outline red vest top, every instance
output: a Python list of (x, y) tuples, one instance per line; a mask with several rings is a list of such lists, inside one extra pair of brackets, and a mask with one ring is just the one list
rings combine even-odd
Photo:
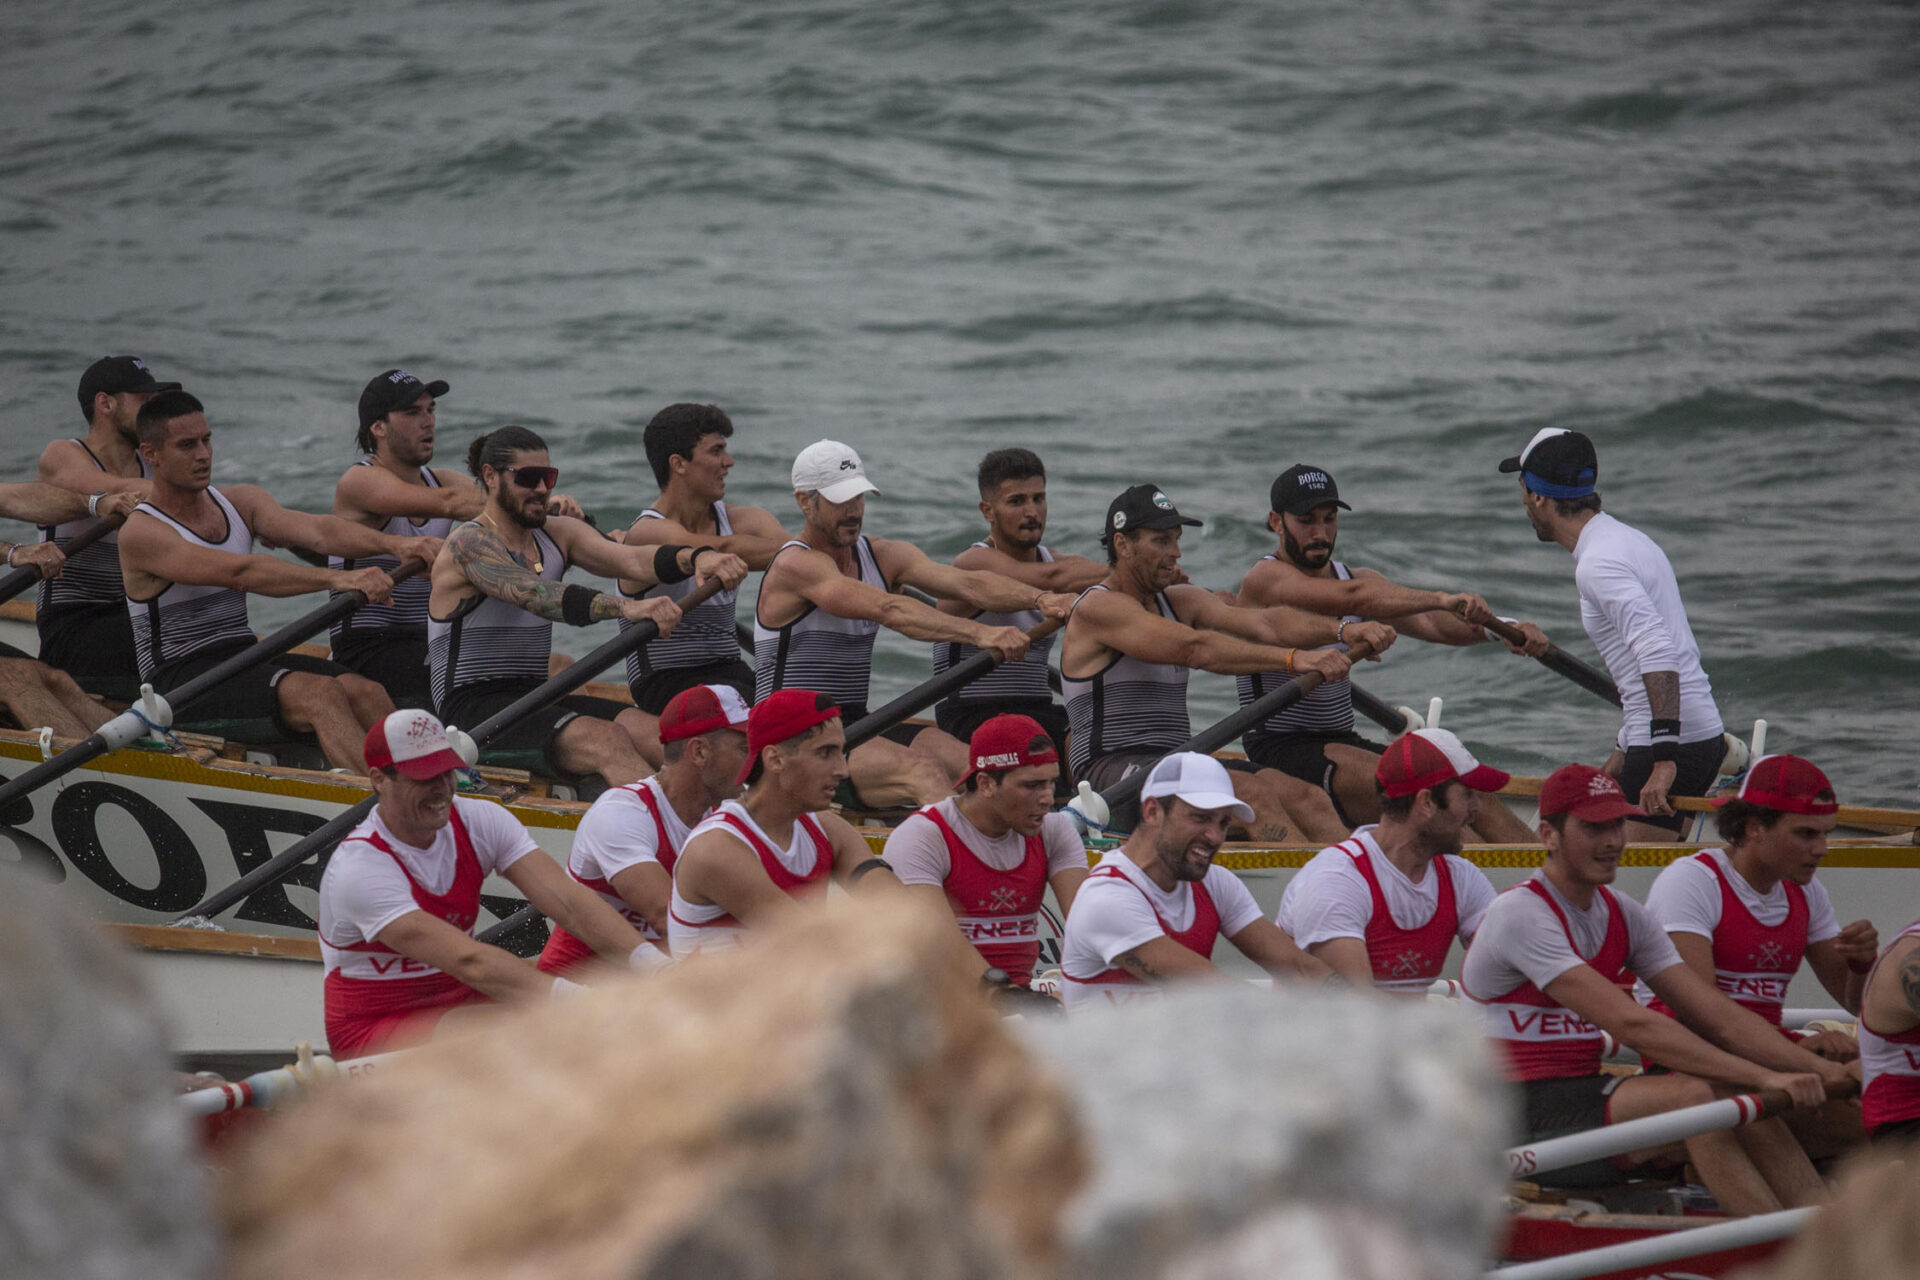
[[(1205, 886), (1204, 880), (1191, 882), (1194, 900), (1194, 918), (1185, 930), (1177, 930), (1160, 914), (1149, 896), (1118, 869), (1109, 864), (1094, 868), (1088, 878), (1118, 878), (1127, 883), (1145, 898), (1165, 934), (1203, 958), (1210, 958), (1220, 931), (1220, 914)], [(1122, 968), (1109, 968), (1092, 977), (1082, 978), (1063, 972), (1065, 979), (1073, 983), (1111, 985), (1147, 985)]]
[(1039, 914), (1047, 886), (1047, 858), (1043, 835), (1026, 836), (1022, 863), (1007, 872), (985, 865), (932, 806), (919, 811), (942, 833), (949, 855), (950, 868), (942, 887), (964, 935), (990, 965), (1004, 970), (1017, 985), (1029, 985), (1039, 950)]
[[(754, 852), (774, 885), (795, 900), (824, 895), (833, 864), (833, 848), (824, 831), (810, 815), (801, 814), (795, 823), (810, 838), (815, 850), (814, 867), (804, 876), (796, 875), (781, 862), (772, 846), (760, 838), (756, 831), (733, 814), (723, 811), (715, 814), (712, 820), (729, 826)], [(680, 919), (679, 923), (688, 928), (741, 928), (739, 922), (728, 913), (710, 920), (697, 922)]]
[[(555, 924), (536, 966), (546, 972), (562, 976), (593, 958), (593, 950), (564, 928)], [(570, 877), (594, 892), (648, 940), (665, 952), (666, 945), (641, 914), (630, 906), (606, 877), (581, 877), (573, 869), (570, 859), (567, 870)], [(656, 859), (670, 876), (679, 853), (672, 843), (654, 790), (643, 782), (624, 786), (646, 807), (656, 829)]]
[[(1882, 1034), (1875, 1031), (1861, 1018), (1858, 1028), (1862, 1081), (1862, 1122), (1869, 1135), (1879, 1126), (1920, 1117), (1920, 1025), (1901, 1032)], [(1913, 922), (1894, 939), (1920, 936), (1920, 921)]]
[(1376, 988), (1410, 996), (1421, 996), (1439, 975), (1458, 929), (1458, 912), (1451, 871), (1444, 856), (1433, 859), (1429, 870), (1438, 877), (1436, 908), (1428, 922), (1411, 929), (1402, 928), (1393, 918), (1372, 863), (1370, 853), (1356, 840), (1336, 846), (1351, 860), (1368, 885), (1373, 910), (1364, 935)]
[[(1605, 1033), (1527, 982), (1505, 995), (1482, 1001), (1468, 993), (1483, 1010), (1484, 1033), (1500, 1047), (1508, 1080), (1521, 1082), (1593, 1075), (1599, 1070)], [(1625, 967), (1630, 950), (1630, 934), (1617, 900), (1606, 887), (1596, 889), (1609, 911), (1607, 931), (1595, 956), (1581, 958), (1611, 983), (1625, 987), (1633, 978)], [(1566, 916), (1552, 894), (1537, 880), (1529, 879), (1506, 892), (1532, 891), (1551, 908), (1576, 955), (1580, 955)]]
[[(1807, 942), (1809, 911), (1804, 888), (1789, 881), (1781, 881), (1787, 895), (1788, 913), (1779, 925), (1767, 926), (1756, 919), (1741, 900), (1718, 862), (1703, 851), (1693, 856), (1711, 870), (1718, 881), (1722, 905), (1721, 916), (1711, 941), (1716, 986), (1725, 996), (1779, 1027), (1788, 985), (1801, 963)], [(1672, 1010), (1656, 997), (1647, 1007), (1672, 1017)]]

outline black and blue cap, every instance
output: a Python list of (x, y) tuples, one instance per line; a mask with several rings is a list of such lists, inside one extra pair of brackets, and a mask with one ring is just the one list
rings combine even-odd
[(1529, 491), (1544, 497), (1569, 500), (1587, 497), (1596, 492), (1598, 471), (1596, 452), (1590, 439), (1580, 432), (1558, 428), (1545, 428), (1537, 432), (1520, 455), (1503, 460), (1498, 466), (1501, 473), (1519, 472), (1523, 484)]

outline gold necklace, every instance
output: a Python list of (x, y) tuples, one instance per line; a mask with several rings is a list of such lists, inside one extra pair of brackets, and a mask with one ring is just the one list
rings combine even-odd
[[(537, 556), (528, 557), (514, 551), (508, 546), (509, 554), (537, 575), (543, 573), (544, 567), (543, 560)], [(491, 511), (486, 511), (479, 517), (480, 521), (488, 526), (505, 545), (507, 541), (503, 532), (491, 517)]]

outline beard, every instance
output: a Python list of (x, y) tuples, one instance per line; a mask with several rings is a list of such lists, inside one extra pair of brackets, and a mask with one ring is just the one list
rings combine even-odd
[[(510, 481), (503, 478), (499, 489), (495, 490), (495, 501), (511, 521), (523, 529), (541, 529), (546, 521), (546, 498), (534, 500), (523, 498), (515, 491)], [(538, 501), (538, 510), (528, 511), (529, 503)]]
[(1330, 540), (1324, 547), (1317, 546), (1310, 551), (1304, 548), (1283, 525), (1282, 529), (1283, 547), (1284, 553), (1290, 561), (1300, 568), (1316, 570), (1325, 566), (1330, 561), (1334, 546)]

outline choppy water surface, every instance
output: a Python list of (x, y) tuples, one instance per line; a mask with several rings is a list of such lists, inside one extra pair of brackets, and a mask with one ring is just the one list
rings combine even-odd
[[(868, 525), (950, 555), (975, 536), (971, 468), (986, 448), (1024, 442), (1050, 462), (1056, 547), (1091, 553), (1101, 510), (1123, 484), (1151, 478), (1206, 523), (1187, 548), (1195, 579), (1226, 586), (1263, 550), (1266, 485), (1295, 460), (1326, 466), (1351, 502), (1340, 554), (1420, 585), (1476, 588), (1586, 657), (1566, 553), (1534, 542), (1499, 460), (1544, 424), (1578, 426), (1598, 440), (1608, 509), (1659, 536), (1675, 563), (1725, 714), (1831, 766), (1847, 800), (1913, 802), (1916, 666), (1916, 209), (1920, 15), (1910, 5), (1425, 3), (1149, 3), (631, 6), (602, 3), (300, 4), (206, 0), (162, 6), (86, 2), (0, 14), (0, 419), (20, 480), (43, 439), (80, 428), (72, 394), (80, 369), (105, 351), (136, 351), (210, 402), (222, 479), (261, 481), (289, 504), (323, 508), (350, 451), (358, 387), (392, 363), (454, 384), (441, 413), (443, 462), (486, 426), (522, 420), (549, 436), (567, 489), (622, 523), (653, 493), (637, 430), (662, 403), (717, 400), (737, 421), (735, 497), (790, 513), (785, 470), (799, 446), (827, 434), (857, 445), (883, 489)], [(1498, 762), (1530, 772), (1607, 750), (1615, 715), (1546, 671), (1490, 650), (1441, 651), (1408, 642), (1366, 681), (1393, 702), (1447, 696), (1449, 722)], [(926, 671), (924, 652), (885, 640), (877, 698), (900, 692)], [(1192, 702), (1203, 722), (1231, 706), (1230, 681), (1198, 678)]]

